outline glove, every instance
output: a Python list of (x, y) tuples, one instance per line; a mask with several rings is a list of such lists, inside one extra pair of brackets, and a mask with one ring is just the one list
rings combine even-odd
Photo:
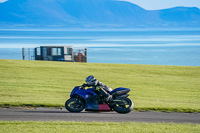
[(87, 85), (84, 83), (81, 87), (81, 88), (85, 88)]

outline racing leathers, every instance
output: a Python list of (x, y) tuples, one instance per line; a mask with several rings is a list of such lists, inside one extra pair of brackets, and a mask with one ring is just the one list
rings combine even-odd
[(111, 88), (105, 85), (101, 82), (99, 80), (95, 79), (92, 84), (88, 85), (90, 84), (86, 84), (84, 83), (81, 87), (85, 88), (83, 87), (94, 87), (95, 89), (95, 91), (97, 91), (105, 97), (105, 101), (107, 102), (111, 100), (112, 99), (112, 95), (111, 95), (108, 93), (112, 91), (112, 89)]

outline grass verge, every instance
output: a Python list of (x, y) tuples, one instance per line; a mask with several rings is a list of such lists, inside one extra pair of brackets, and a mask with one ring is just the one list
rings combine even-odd
[(143, 123), (123, 122), (118, 123), (116, 122), (65, 122), (29, 122), (11, 121), (13, 122), (5, 121), (0, 121), (0, 131), (3, 133), (17, 132), (24, 133), (31, 132), (36, 133), (41, 132), (39, 133), (47, 132), (45, 133), (62, 132), (73, 133), (77, 132), (86, 133), (96, 133), (101, 132), (108, 133), (106, 132), (113, 133), (122, 133), (120, 132), (127, 133), (133, 133), (131, 132), (138, 133), (146, 133), (150, 132), (157, 133), (167, 133), (171, 132), (176, 133), (174, 132), (187, 133), (196, 133), (200, 131), (200, 125), (198, 124), (180, 124), (168, 123), (170, 124), (162, 123)]
[(129, 98), (133, 100), (135, 106), (135, 110), (144, 111), (148, 110), (153, 111), (186, 112), (200, 112), (200, 67), (176, 66), (139, 65), (127, 64), (108, 64), (86, 63), (53, 62), (37, 61), (7, 60), (0, 60), (0, 107), (23, 106), (28, 106), (33, 107), (37, 106), (42, 107), (64, 107), (64, 103), (69, 97), (69, 95), (74, 86), (81, 85), (88, 75), (93, 75), (105, 84), (113, 88), (122, 87), (126, 87), (131, 89), (130, 96)]

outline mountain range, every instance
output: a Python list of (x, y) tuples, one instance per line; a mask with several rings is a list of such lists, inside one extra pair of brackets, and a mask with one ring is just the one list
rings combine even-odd
[(168, 9), (160, 10), (146, 10), (142, 8), (135, 4), (129, 2), (116, 0), (9, 0), (3, 3), (0, 3), (0, 28), (9, 27), (83, 27), (91, 28), (95, 27), (106, 28), (106, 27), (113, 28), (144, 27), (200, 27), (200, 9), (193, 7), (177, 7)]

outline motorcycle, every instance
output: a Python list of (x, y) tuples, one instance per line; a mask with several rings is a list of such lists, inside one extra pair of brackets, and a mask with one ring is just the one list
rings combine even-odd
[(122, 114), (128, 113), (133, 110), (134, 105), (132, 101), (128, 98), (130, 89), (121, 87), (115, 89), (108, 93), (111, 95), (112, 95), (112, 99), (107, 102), (106, 101), (104, 96), (98, 93), (98, 89), (97, 91), (96, 88), (90, 88), (86, 89), (80, 86), (76, 86), (72, 91), (70, 95), (70, 97), (65, 103), (65, 108), (70, 112), (80, 112), (85, 109), (85, 111), (113, 111), (113, 110), (119, 113), (124, 113)]

